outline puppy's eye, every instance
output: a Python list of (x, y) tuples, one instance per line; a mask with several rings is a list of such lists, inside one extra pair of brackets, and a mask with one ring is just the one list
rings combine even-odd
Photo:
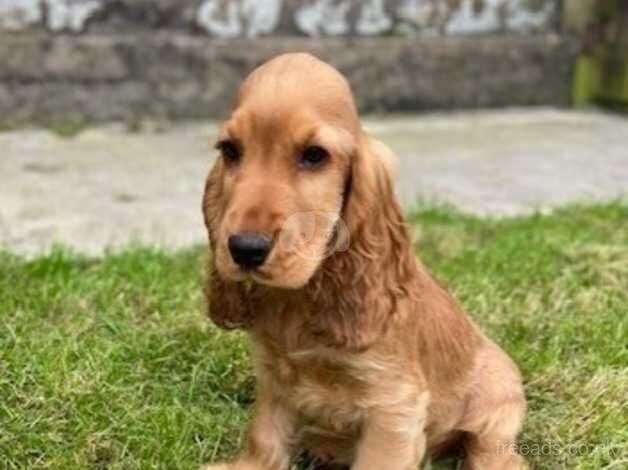
[(234, 142), (229, 140), (221, 141), (215, 146), (220, 152), (222, 157), (227, 165), (232, 166), (236, 165), (240, 162), (242, 153), (238, 145)]
[(319, 146), (311, 146), (304, 150), (299, 159), (299, 167), (306, 169), (311, 169), (319, 167), (326, 163), (329, 158), (329, 153), (323, 148)]

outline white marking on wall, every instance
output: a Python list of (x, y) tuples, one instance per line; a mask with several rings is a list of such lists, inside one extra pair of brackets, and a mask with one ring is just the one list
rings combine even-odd
[(264, 1), (258, 0), (244, 0), (242, 3), (242, 13), (247, 20), (247, 28), (246, 33), (247, 37), (255, 37), (273, 32), (278, 26), (281, 14), (282, 4), (282, 0), (268, 0)]
[(346, 34), (350, 32), (350, 26), (347, 20), (347, 15), (351, 5), (350, 0), (339, 1), (331, 0), (316, 0), (312, 4), (299, 8), (295, 11), (294, 18), (299, 29), (304, 33), (310, 36), (315, 37), (323, 35), (337, 36)]
[(431, 0), (402, 0), (396, 11), (397, 16), (401, 21), (401, 25), (397, 26), (407, 33), (416, 34), (423, 36), (433, 36), (439, 34), (439, 27), (444, 21), (447, 16), (447, 5), (443, 2), (435, 2)]
[(378, 35), (391, 29), (393, 23), (392, 20), (385, 11), (384, 4), (384, 0), (367, 0), (362, 3), (360, 13), (356, 25), (356, 33), (364, 35)]
[(523, 4), (526, 0), (513, 0), (507, 19), (507, 26), (509, 30), (525, 31), (535, 29), (547, 25), (550, 20), (554, 15), (555, 11), (556, 3), (551, 1), (545, 2), (542, 9), (537, 12), (533, 12), (526, 8)]
[[(480, 13), (473, 12), (473, 0), (464, 0), (459, 10), (454, 13), (447, 25), (446, 33), (455, 34), (461, 34), (494, 32), (504, 29), (510, 31), (528, 31), (546, 25), (553, 13), (555, 2), (546, 0), (544, 7), (537, 13), (530, 11), (525, 4), (525, 0), (484, 0), (484, 7)], [(504, 17), (500, 19), (500, 10), (504, 12)]]
[[(232, 38), (244, 35), (251, 38), (270, 33), (276, 29), (279, 23), (282, 6), (282, 0), (232, 0), (227, 2), (219, 0), (205, 0), (197, 12), (197, 23), (211, 34), (223, 38)], [(223, 7), (224, 15), (220, 15), (221, 7)]]
[(229, 38), (238, 37), (241, 33), (242, 27), (239, 20), (238, 7), (235, 3), (231, 2), (225, 5), (225, 16), (221, 18), (215, 16), (220, 10), (220, 5), (218, 1), (214, 0), (206, 0), (200, 7), (197, 13), (197, 20), (198, 24), (210, 33), (219, 37)]
[[(523, 32), (547, 27), (556, 12), (556, 0), (546, 0), (538, 11), (531, 11), (526, 5), (526, 0), (484, 0), (484, 8), (476, 12), (473, 7), (474, 0), (462, 0), (458, 9), (450, 11), (445, 0), (387, 0), (307, 0), (293, 7), (293, 2), (285, 6), (283, 0), (203, 0), (197, 11), (196, 23), (214, 36), (228, 38), (247, 36), (251, 38), (272, 33), (278, 28), (283, 8), (290, 8), (297, 28), (302, 32), (312, 37), (347, 35), (353, 32), (359, 35), (378, 35), (392, 30), (425, 36), (429, 36), (441, 33), (450, 34), (489, 33), (503, 30)], [(43, 22), (47, 17), (47, 27), (53, 31), (83, 32), (89, 19), (104, 7), (108, 0), (0, 0), (0, 30), (21, 30)], [(386, 5), (396, 5), (396, 16), (400, 19), (396, 24), (386, 10)], [(353, 7), (358, 13), (353, 25), (349, 13)]]
[(94, 13), (103, 7), (103, 0), (0, 0), (0, 28), (8, 30), (19, 30), (24, 29), (31, 25), (42, 22), (44, 8), (47, 12), (47, 27), (54, 31), (69, 30), (75, 32), (79, 32), (83, 30), (86, 22)]
[(79, 32), (83, 30), (87, 21), (91, 16), (102, 8), (103, 4), (101, 0), (45, 0), (48, 8), (48, 18), (47, 25), (51, 30), (56, 31), (69, 30), (73, 32)]
[(41, 22), (43, 16), (40, 0), (0, 0), (0, 29), (15, 31), (36, 23)]
[(473, 0), (464, 0), (459, 9), (455, 11), (447, 25), (447, 33), (456, 34), (467, 34), (485, 32), (498, 31), (501, 27), (499, 12), (500, 5), (508, 0), (484, 0), (484, 7), (481, 12), (477, 13), (473, 10)]

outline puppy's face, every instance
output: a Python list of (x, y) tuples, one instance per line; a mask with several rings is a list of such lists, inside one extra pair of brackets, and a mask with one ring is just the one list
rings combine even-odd
[(330, 243), (338, 243), (341, 214), (353, 156), (356, 150), (359, 125), (350, 92), (344, 80), (335, 70), (310, 56), (291, 54), (277, 58), (258, 69), (247, 79), (241, 89), (236, 108), (221, 130), (216, 146), (220, 154), (208, 180), (204, 202), (204, 211), (218, 273), (224, 280), (241, 281), (246, 279), (281, 288), (299, 288), (308, 282), (330, 249)]

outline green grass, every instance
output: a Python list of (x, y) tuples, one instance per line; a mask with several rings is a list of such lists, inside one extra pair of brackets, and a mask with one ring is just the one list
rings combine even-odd
[[(206, 249), (199, 248), (168, 254), (139, 246), (91, 260), (58, 248), (46, 256), (29, 261), (7, 253), (0, 254), (0, 468), (111, 469), (158, 468), (196, 468), (200, 463), (231, 455), (239, 445), (252, 400), (253, 386), (248, 349), (243, 335), (220, 333), (205, 320), (202, 290)], [(425, 263), (452, 289), (480, 325), (513, 356), (523, 371), (530, 408), (521, 444), (528, 447), (528, 457), (537, 469), (628, 469), (628, 206), (617, 203), (603, 206), (566, 208), (548, 216), (537, 216), (499, 221), (477, 219), (442, 209), (423, 210), (410, 217), (416, 228), (417, 249)]]

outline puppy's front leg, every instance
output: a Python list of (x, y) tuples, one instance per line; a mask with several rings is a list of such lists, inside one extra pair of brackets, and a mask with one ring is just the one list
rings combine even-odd
[(203, 470), (288, 470), (291, 456), (291, 448), (290, 443), (294, 429), (294, 416), (283, 406), (271, 397), (258, 396), (254, 417), (249, 429), (247, 447), (239, 457), (232, 463), (206, 466)]
[(424, 432), (427, 400), (419, 400), (419, 404), (398, 405), (370, 410), (364, 424), (363, 433), (357, 449), (356, 459), (350, 470), (416, 470), (424, 457), (426, 441)]

